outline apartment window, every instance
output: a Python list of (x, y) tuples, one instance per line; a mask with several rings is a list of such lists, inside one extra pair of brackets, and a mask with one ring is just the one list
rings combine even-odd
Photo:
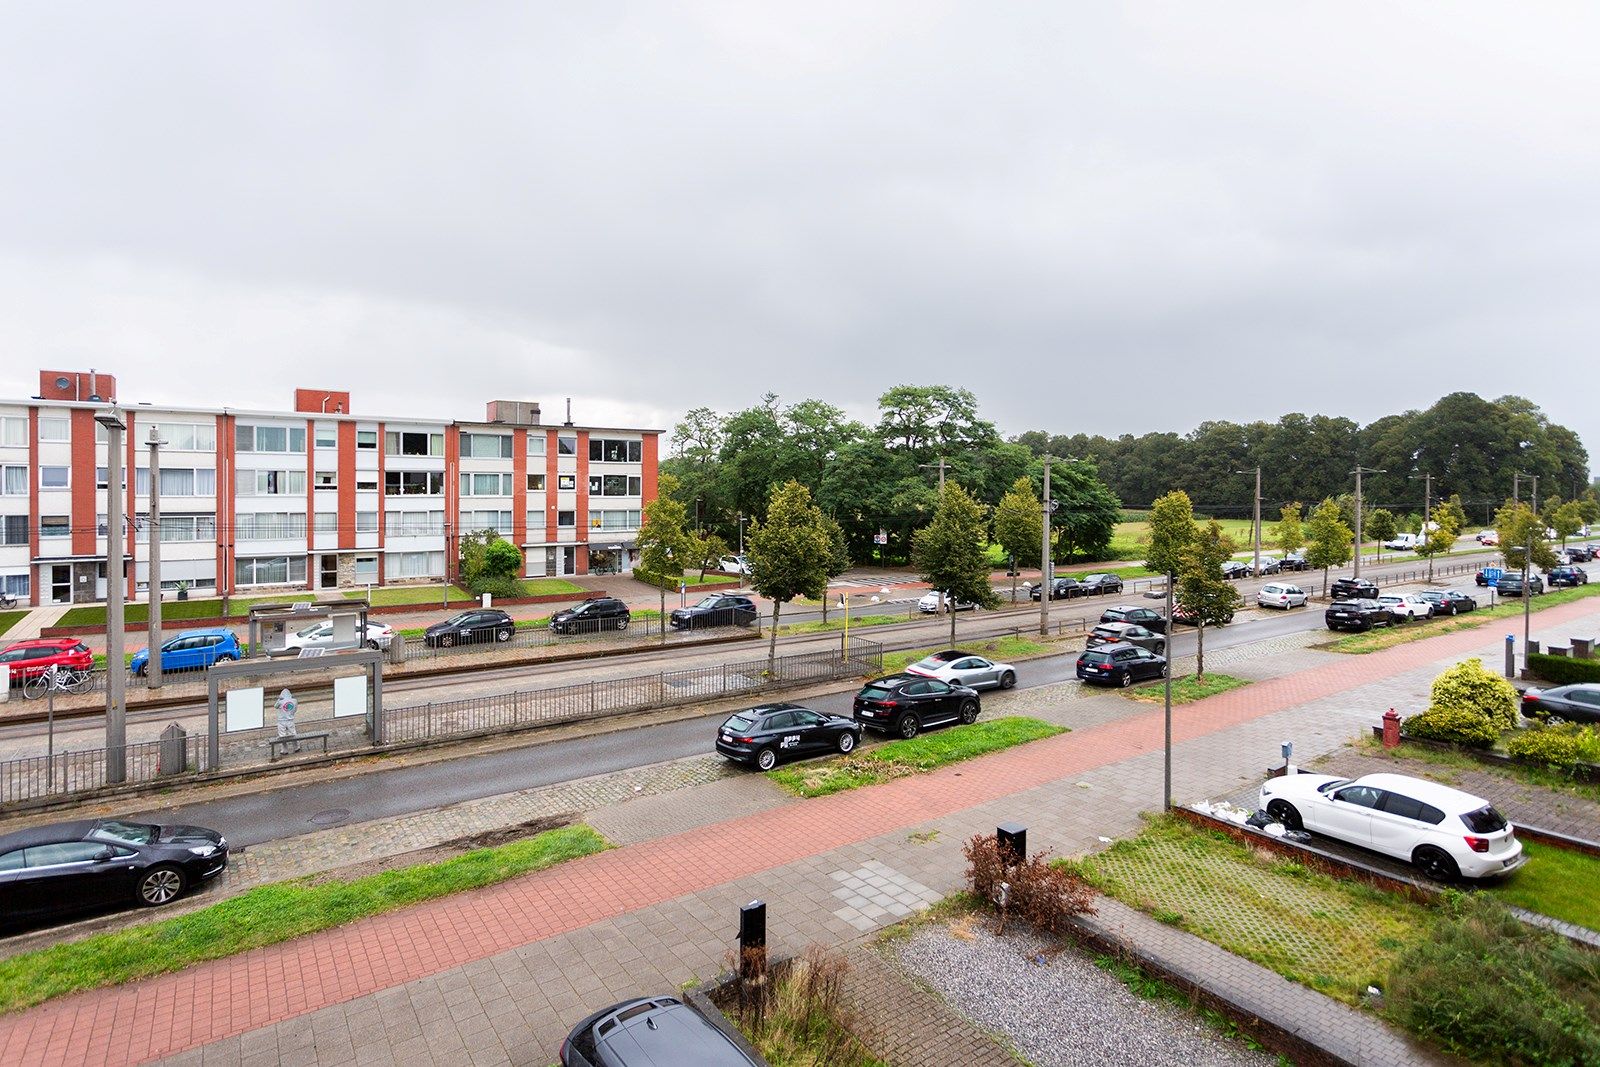
[(377, 431), (357, 431), (356, 438), (356, 447), (359, 449), (365, 449), (376, 450), (377, 446)]
[(385, 495), (391, 496), (420, 495), (441, 495), (444, 491), (444, 472), (435, 472), (386, 471), (385, 476)]
[(546, 518), (542, 511), (528, 511), (525, 516), (527, 528), (530, 537), (534, 536), (539, 532), (545, 529)]
[(376, 491), (378, 486), (376, 475), (368, 477), (358, 477), (356, 484), (357, 491)]
[[(215, 519), (213, 514), (174, 514), (161, 516), (161, 543), (215, 541)], [(135, 531), (138, 543), (145, 543), (149, 541), (150, 523), (140, 520)], [(99, 524), (104, 528), (104, 516)]]
[(390, 510), (385, 513), (386, 532), (388, 536), (436, 536), (443, 533), (444, 519), (444, 511), (402, 511)]
[(590, 511), (590, 529), (613, 530), (634, 530), (639, 528), (641, 523), (641, 511), (637, 509), (615, 509), (609, 510)]
[(25, 600), (31, 596), (30, 575), (26, 573), (5, 575), (1, 580), (4, 592), (20, 600)]
[(386, 562), (388, 577), (395, 579), (429, 577), (438, 577), (444, 574), (444, 552), (402, 552), (388, 554)]
[(557, 528), (575, 528), (576, 524), (576, 512), (568, 510), (558, 511)]
[(240, 423), (236, 427), (236, 450), (241, 453), (252, 452), (305, 453), (306, 431), (303, 427), (258, 426)]
[(338, 525), (338, 513), (323, 512), (314, 514), (314, 532), (321, 534), (330, 534), (337, 533)]
[(354, 577), (356, 582), (363, 584), (371, 583), (375, 584), (378, 580), (378, 556), (372, 556), (356, 556), (354, 560)]
[(563, 434), (557, 436), (558, 456), (576, 456), (577, 452), (577, 437), (574, 435), (567, 435)]
[(546, 435), (541, 431), (530, 431), (527, 438), (527, 451), (529, 455), (546, 456), (547, 442)]
[(576, 475), (572, 474), (563, 474), (558, 476), (558, 490), (575, 490), (576, 486)]
[(462, 513), (463, 526), (467, 531), (490, 530), (504, 534), (512, 532), (512, 511), (480, 510)]
[(642, 440), (591, 438), (589, 442), (589, 459), (593, 462), (642, 462)]
[(315, 428), (315, 447), (320, 448), (337, 448), (337, 429), (334, 425), (317, 424)]
[(314, 486), (316, 490), (337, 490), (337, 471), (317, 471), (315, 475)]
[[(160, 490), (163, 497), (215, 496), (215, 468), (186, 468), (164, 467), (160, 471)], [(150, 492), (149, 468), (143, 467), (135, 469), (135, 495), (147, 496)]]
[(235, 519), (235, 540), (303, 539), (306, 535), (306, 516), (304, 512), (259, 513), (239, 513)]
[(637, 476), (613, 475), (590, 475), (589, 480), (589, 493), (594, 496), (641, 496), (642, 479)]
[(472, 473), (460, 475), (461, 496), (508, 496), (512, 494), (514, 483), (512, 474), (497, 474)]
[(512, 458), (512, 439), (510, 435), (475, 433), (462, 433), (461, 438), (461, 458)]
[(40, 489), (65, 489), (69, 487), (69, 466), (40, 466)]
[(412, 456), (444, 456), (444, 434), (434, 433), (403, 431), (387, 431), (385, 435), (385, 450), (387, 455)]
[(237, 477), (238, 494), (242, 496), (259, 495), (303, 495), (306, 491), (306, 473), (302, 470), (239, 470)]
[(41, 516), (40, 521), (40, 538), (66, 537), (70, 535), (70, 524), (68, 516)]
[(239, 557), (236, 561), (236, 585), (248, 585), (304, 583), (306, 579), (306, 556), (276, 556), (272, 557)]
[(96, 488), (102, 490), (109, 489), (109, 467), (96, 467)]
[(39, 441), (44, 442), (68, 442), (70, 438), (70, 422), (68, 418), (50, 417), (42, 417), (38, 420), (39, 434)]
[(24, 447), (28, 444), (28, 419), (8, 417), (0, 419), (0, 445)]
[(527, 490), (530, 492), (541, 492), (545, 490), (546, 480), (546, 475), (542, 474), (527, 474)]
[(29, 541), (29, 515), (6, 515), (0, 529), (0, 544), (9, 545), (27, 545)]
[(154, 424), (166, 448), (176, 451), (201, 451), (210, 452), (215, 450), (215, 425), (206, 423), (198, 424), (184, 423), (158, 422)]
[(365, 533), (375, 533), (378, 529), (378, 511), (357, 511), (356, 516), (356, 522), (355, 529), (358, 534)]
[(28, 495), (28, 467), (19, 465), (8, 465), (0, 469), (0, 495)]

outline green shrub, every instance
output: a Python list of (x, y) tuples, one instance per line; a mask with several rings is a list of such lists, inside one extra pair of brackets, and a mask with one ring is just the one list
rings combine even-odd
[(1506, 749), (1511, 756), (1542, 764), (1554, 770), (1565, 773), (1570, 772), (1580, 762), (1589, 762), (1600, 759), (1600, 735), (1593, 727), (1570, 723), (1555, 725), (1532, 725), (1527, 729), (1518, 731), (1507, 740)]
[(1539, 653), (1527, 656), (1529, 669), (1540, 678), (1560, 685), (1600, 681), (1600, 660), (1587, 660)]
[(1420, 713), (1403, 719), (1403, 731), (1409, 737), (1451, 743), (1477, 748), (1490, 748), (1499, 740), (1502, 731), (1488, 716), (1472, 708), (1440, 706), (1435, 705)]
[(1570, 1065), (1600, 1063), (1600, 954), (1580, 948), (1552, 933), (1523, 924), (1493, 900), (1477, 895), (1452, 897), (1431, 936), (1414, 942), (1395, 962), (1386, 992), (1389, 1016), (1420, 1035), (1472, 1060), (1491, 1063)]
[(527, 591), (522, 582), (514, 578), (502, 576), (481, 576), (473, 583), (472, 590), (477, 595), (487, 593), (498, 599), (525, 596)]
[(1518, 702), (1515, 690), (1508, 680), (1487, 670), (1480, 659), (1475, 658), (1461, 662), (1443, 672), (1434, 680), (1428, 712), (1447, 710), (1471, 710), (1485, 716), (1501, 730), (1514, 729), (1518, 722)]

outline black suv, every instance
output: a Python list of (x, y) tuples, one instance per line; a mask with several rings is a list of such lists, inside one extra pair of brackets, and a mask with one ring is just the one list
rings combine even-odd
[(861, 689), (853, 701), (853, 717), (866, 728), (909, 738), (914, 736), (924, 727), (959, 721), (964, 724), (975, 723), (981, 708), (979, 694), (973, 689), (911, 674), (898, 674), (875, 679)]
[(1144, 648), (1124, 643), (1114, 643), (1084, 650), (1076, 662), (1076, 676), (1086, 683), (1100, 683), (1127, 687), (1140, 680), (1163, 677), (1166, 666), (1165, 658)]
[(818, 713), (800, 705), (789, 703), (775, 703), (756, 706), (733, 714), (719, 728), (715, 747), (720, 754), (734, 761), (753, 764), (762, 771), (771, 770), (781, 758), (831, 753), (850, 754), (860, 741), (862, 726), (851, 719)]
[(1396, 621), (1387, 606), (1373, 599), (1365, 598), (1337, 599), (1325, 610), (1325, 623), (1329, 630), (1341, 630), (1366, 631), (1376, 626), (1391, 626)]
[(757, 609), (750, 597), (740, 595), (715, 594), (704, 597), (695, 605), (671, 611), (670, 624), (676, 629), (689, 629), (737, 625), (748, 625), (754, 622), (757, 616)]
[(1432, 605), (1435, 615), (1454, 615), (1475, 610), (1477, 605), (1475, 598), (1454, 590), (1424, 590), (1419, 594)]
[[(1497, 590), (1500, 596), (1515, 596), (1519, 597), (1523, 595), (1523, 580), (1520, 572), (1505, 573), (1498, 579)], [(1531, 575), (1527, 581), (1532, 594), (1537, 595), (1544, 592), (1544, 581), (1537, 575)]]
[(1078, 583), (1083, 595), (1098, 595), (1123, 592), (1124, 584), (1121, 578), (1112, 574), (1097, 573), (1087, 575), (1080, 579)]
[(1285, 571), (1304, 571), (1310, 568), (1303, 551), (1298, 551), (1285, 555), (1279, 562), (1279, 569)]
[(1334, 600), (1347, 599), (1355, 599), (1376, 600), (1380, 593), (1377, 585), (1369, 580), (1350, 578), (1340, 578), (1333, 582), (1330, 591), (1331, 596)]
[(1221, 563), (1221, 571), (1223, 578), (1231, 580), (1249, 576), (1253, 568), (1250, 563), (1239, 561), (1230, 560)]
[(1550, 570), (1546, 576), (1551, 587), (1562, 586), (1575, 586), (1587, 584), (1588, 580), (1587, 572), (1581, 567), (1569, 565), (1557, 567)]
[(515, 624), (507, 613), (498, 609), (471, 609), (428, 627), (424, 632), (424, 644), (428, 647), (449, 647), (462, 644), (509, 642), (514, 632)]
[[(1085, 595), (1086, 591), (1075, 578), (1054, 578), (1051, 583), (1050, 597), (1052, 600), (1067, 599), (1078, 596)], [(1043, 582), (1033, 586), (1030, 592), (1031, 600), (1040, 601)]]
[(1102, 612), (1098, 622), (1125, 622), (1135, 624), (1157, 633), (1167, 633), (1167, 621), (1161, 613), (1146, 607), (1119, 606), (1109, 608)]
[(550, 619), (550, 628), (554, 633), (564, 635), (598, 632), (604, 630), (625, 630), (631, 620), (631, 612), (624, 602), (614, 597), (598, 597), (588, 599), (568, 609), (555, 613)]

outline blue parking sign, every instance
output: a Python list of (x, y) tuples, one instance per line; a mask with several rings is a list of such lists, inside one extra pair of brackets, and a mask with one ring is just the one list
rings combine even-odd
[(1485, 567), (1484, 572), (1487, 586), (1496, 587), (1503, 572), (1502, 568), (1492, 567)]

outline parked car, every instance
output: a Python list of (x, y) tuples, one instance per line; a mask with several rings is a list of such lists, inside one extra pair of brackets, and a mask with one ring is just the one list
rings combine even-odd
[(926, 614), (937, 614), (942, 612), (974, 610), (975, 604), (959, 600), (952, 601), (948, 594), (937, 590), (931, 590), (920, 598), (917, 603), (920, 612)]
[(1246, 562), (1235, 560), (1229, 560), (1221, 563), (1221, 574), (1226, 579), (1233, 580), (1249, 576), (1253, 566)]
[(431, 625), (424, 632), (424, 644), (428, 647), (449, 647), (461, 644), (504, 642), (511, 640), (516, 624), (504, 610), (478, 608), (461, 612), (442, 622)]
[[(1514, 596), (1519, 597), (1523, 595), (1523, 580), (1521, 572), (1507, 572), (1500, 577), (1497, 584), (1497, 590), (1500, 596)], [(1544, 592), (1544, 581), (1539, 575), (1530, 575), (1527, 584), (1531, 595), (1538, 595)]]
[(1433, 606), (1435, 615), (1454, 615), (1475, 610), (1478, 605), (1476, 599), (1462, 592), (1451, 590), (1424, 590), (1419, 594)]
[(1343, 599), (1332, 602), (1325, 612), (1325, 624), (1329, 630), (1367, 631), (1377, 626), (1389, 626), (1395, 622), (1395, 616), (1376, 599), (1356, 599)]
[(744, 576), (749, 576), (752, 572), (747, 557), (739, 555), (723, 556), (718, 562), (716, 569), (722, 572)]
[(1115, 575), (1104, 573), (1096, 573), (1083, 576), (1077, 580), (1084, 595), (1102, 595), (1122, 592), (1124, 587), (1123, 579)]
[(1279, 562), (1280, 570), (1285, 571), (1304, 571), (1309, 569), (1309, 563), (1306, 558), (1304, 550), (1302, 550), (1286, 554)]
[(1149, 608), (1118, 605), (1104, 610), (1099, 618), (1099, 622), (1126, 622), (1136, 624), (1155, 632), (1165, 634), (1167, 630), (1167, 620), (1161, 613)]
[[(241, 658), (241, 648), (235, 634), (221, 627), (181, 631), (164, 641), (159, 650), (161, 669), (165, 672), (208, 668), (218, 662), (236, 661)], [(145, 675), (148, 670), (150, 653), (147, 647), (134, 653), (129, 662), (129, 669), (137, 675)]]
[(1116, 622), (1098, 624), (1085, 638), (1085, 648), (1092, 648), (1121, 643), (1132, 644), (1163, 656), (1166, 649), (1166, 640), (1163, 635), (1155, 633), (1135, 624)]
[(159, 906), (171, 902), (189, 888), (221, 873), (228, 863), (228, 842), (216, 831), (193, 826), (145, 824), (108, 819), (65, 822), (28, 828), (0, 837), (0, 922), (40, 918), (113, 905)]
[(1488, 568), (1479, 568), (1475, 574), (1475, 584), (1480, 587), (1488, 587), (1490, 583), (1487, 572)]
[(1349, 577), (1342, 577), (1334, 581), (1330, 588), (1331, 599), (1367, 599), (1376, 600), (1380, 594), (1378, 587), (1375, 583), (1369, 580)]
[[(1051, 600), (1068, 599), (1078, 596), (1086, 595), (1087, 590), (1083, 588), (1076, 578), (1053, 578), (1050, 585), (1050, 596)], [(1035, 601), (1040, 601), (1044, 583), (1034, 584), (1030, 590), (1030, 598)]]
[(1574, 545), (1568, 547), (1565, 551), (1567, 558), (1574, 563), (1585, 563), (1595, 561), (1595, 552), (1588, 545)]
[(704, 597), (694, 605), (673, 610), (668, 619), (674, 629), (696, 629), (735, 625), (743, 626), (752, 624), (756, 621), (758, 610), (753, 600), (748, 596), (732, 594), (713, 594)]
[(1425, 620), (1433, 616), (1433, 608), (1431, 602), (1417, 593), (1381, 595), (1377, 598), (1379, 603), (1385, 606), (1398, 621)]
[(1285, 610), (1295, 607), (1307, 606), (1308, 595), (1297, 585), (1274, 582), (1266, 585), (1257, 594), (1257, 605), (1261, 607), (1273, 607)]
[(1561, 566), (1550, 569), (1546, 575), (1549, 584), (1552, 588), (1560, 586), (1575, 586), (1587, 584), (1588, 576), (1584, 568), (1577, 566)]
[(549, 625), (552, 632), (561, 635), (596, 633), (607, 630), (625, 630), (631, 621), (631, 611), (623, 601), (614, 597), (594, 597), (585, 600), (570, 608), (557, 612), (551, 616)]
[(1488, 529), (1479, 531), (1475, 536), (1475, 540), (1482, 545), (1489, 547), (1497, 546), (1499, 544), (1497, 531)]
[(1263, 554), (1258, 567), (1252, 558), (1250, 562), (1252, 573), (1258, 576), (1265, 576), (1278, 573), (1282, 565), (1281, 560), (1274, 556)]
[(1397, 551), (1408, 551), (1417, 548), (1421, 541), (1417, 534), (1409, 533), (1401, 533), (1383, 543), (1383, 547)]
[(1109, 644), (1085, 650), (1076, 661), (1076, 673), (1078, 678), (1086, 682), (1124, 687), (1131, 686), (1134, 682), (1163, 676), (1166, 663), (1165, 657), (1131, 644)]
[(756, 1067), (756, 1063), (734, 1042), (693, 1009), (671, 996), (622, 1001), (587, 1017), (571, 1031), (558, 1050), (561, 1067)]
[(1459, 877), (1486, 878), (1504, 875), (1523, 865), (1526, 857), (1510, 823), (1484, 799), (1430, 781), (1396, 774), (1372, 774), (1353, 780), (1333, 776), (1301, 773), (1271, 778), (1260, 788), (1260, 806), (1287, 829), (1305, 829), (1409, 862), (1430, 878), (1447, 882)]
[[(285, 649), (297, 649), (311, 647), (330, 648), (334, 643), (334, 622), (330, 619), (324, 619), (289, 635), (285, 639)], [(387, 649), (393, 640), (393, 628), (383, 623), (367, 622), (363, 644), (370, 649)]]
[(1538, 719), (1554, 717), (1573, 722), (1600, 722), (1600, 683), (1579, 683), (1545, 689), (1531, 688), (1523, 692), (1521, 700), (1521, 712), (1524, 717)]
[(0, 663), (6, 667), (11, 685), (20, 686), (27, 680), (43, 674), (52, 666), (78, 671), (87, 671), (93, 668), (93, 654), (87, 645), (75, 638), (53, 638), (18, 641), (10, 644), (0, 654)]
[(763, 771), (771, 770), (781, 758), (815, 755), (826, 752), (851, 753), (861, 740), (861, 726), (851, 719), (818, 713), (801, 705), (789, 703), (770, 703), (756, 706), (730, 716), (719, 728), (715, 746), (719, 753), (731, 760), (751, 764)]
[(914, 737), (922, 728), (957, 722), (968, 724), (976, 721), (981, 709), (980, 698), (974, 689), (908, 673), (882, 677), (871, 681), (858, 692), (853, 703), (853, 718), (866, 728), (907, 738)]
[[(1197, 620), (1189, 611), (1180, 604), (1174, 606), (1173, 617), (1174, 624), (1197, 625)], [(1231, 611), (1222, 621), (1222, 626), (1232, 622), (1234, 615)]]
[(983, 656), (961, 650), (946, 650), (931, 655), (907, 667), (906, 673), (934, 678), (949, 684), (978, 689), (995, 687), (1008, 690), (1016, 684), (1016, 672), (1013, 666), (991, 660)]

